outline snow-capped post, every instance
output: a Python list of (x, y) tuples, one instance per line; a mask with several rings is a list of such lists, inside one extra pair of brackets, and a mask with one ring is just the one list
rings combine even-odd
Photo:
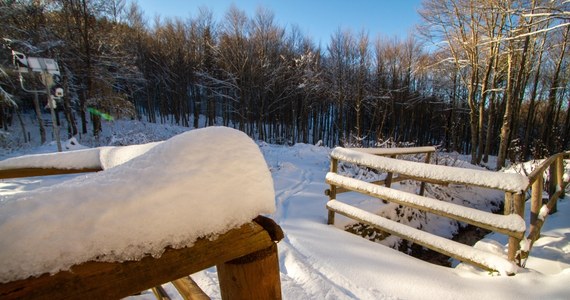
[[(54, 138), (56, 141), (58, 152), (62, 151), (61, 141), (59, 135), (59, 127), (57, 123), (55, 112), (55, 99), (63, 96), (63, 89), (57, 88), (54, 95), (52, 95), (51, 90), (54, 85), (54, 77), (60, 75), (59, 67), (56, 61), (53, 59), (37, 57), (27, 57), (22, 53), (16, 51), (12, 51), (13, 63), (19, 74), (19, 79), (22, 90), (30, 93), (34, 93), (37, 100), (37, 94), (46, 94), (47, 100), (47, 107), (49, 107), (51, 116)], [(45, 89), (30, 89), (25, 86), (22, 74), (27, 72), (39, 73), (41, 77), (41, 80), (44, 85)]]

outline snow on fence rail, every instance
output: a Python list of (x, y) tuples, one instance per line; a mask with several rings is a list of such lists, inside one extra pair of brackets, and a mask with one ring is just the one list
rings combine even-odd
[(147, 144), (116, 147), (102, 147), (64, 152), (29, 155), (11, 158), (0, 161), (0, 179), (64, 174), (83, 173), (95, 172), (112, 168), (120, 165), (132, 159), (145, 153), (162, 142), (156, 142)]
[[(273, 181), (259, 147), (246, 135), (236, 130), (220, 127), (210, 127), (183, 133), (164, 142), (124, 147), (108, 147), (47, 155), (29, 156), (0, 162), (0, 168), (5, 176), (15, 170), (37, 171), (29, 176), (70, 173), (75, 170), (103, 170), (51, 186), (42, 187), (32, 191), (2, 197), (0, 208), (0, 299), (101, 299), (120, 298), (171, 281), (184, 292), (192, 290), (192, 282), (187, 275), (217, 265), (222, 299), (280, 299), (281, 295), (276, 242), (284, 237), (280, 227), (272, 221), (259, 215), (272, 213), (275, 209)], [(160, 295), (160, 286), (155, 291)]]
[[(529, 186), (528, 178), (519, 174), (509, 174), (434, 165), (395, 159), (396, 155), (425, 152), (429, 162), (429, 154), (436, 150), (432, 147), (422, 147), (420, 148), (402, 148), (379, 150), (372, 150), (335, 148), (331, 154), (331, 168), (325, 180), (331, 186), (325, 193), (330, 197), (327, 206), (329, 211), (328, 224), (334, 224), (334, 214), (339, 213), (422, 245), (426, 247), (468, 263), (505, 274), (516, 274), (515, 258), (526, 229), (523, 217), (524, 207), (523, 193)], [(455, 241), (447, 240), (444, 246), (440, 237), (411, 228), (403, 229), (392, 221), (379, 217), (370, 218), (366, 212), (353, 208), (349, 210), (345, 204), (340, 205), (336, 198), (338, 192), (353, 191), (443, 216), (508, 235), (509, 239), (509, 253), (507, 259), (488, 253), (485, 259), (475, 248), (457, 246)], [(419, 180), (423, 183), (446, 184), (452, 183), (489, 188), (505, 192), (506, 215), (498, 215), (424, 197), (422, 188), (419, 195), (389, 189), (391, 181), (387, 180), (368, 183), (336, 174), (339, 160), (387, 172), (390, 180), (392, 174), (399, 174), (398, 178)], [(383, 183), (386, 187), (377, 186)]]
[[(331, 156), (334, 159), (357, 164), (363, 166), (379, 169), (389, 172), (396, 173), (420, 180), (426, 180), (435, 183), (451, 183), (468, 185), (488, 188), (517, 193), (522, 192), (527, 189), (529, 182), (525, 176), (518, 174), (510, 174), (445, 166), (437, 165), (431, 165), (427, 169), (425, 164), (409, 161), (397, 160), (392, 158), (373, 155), (359, 151), (337, 147), (332, 151)], [(398, 150), (395, 154), (399, 154)]]

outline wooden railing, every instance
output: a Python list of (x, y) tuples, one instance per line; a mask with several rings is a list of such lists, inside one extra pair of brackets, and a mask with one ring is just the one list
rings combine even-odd
[[(363, 150), (336, 148), (331, 152), (331, 167), (325, 181), (331, 186), (325, 193), (329, 196), (328, 209), (328, 224), (334, 224), (335, 213), (339, 213), (382, 230), (462, 261), (493, 271), (497, 270), (509, 274), (515, 274), (517, 269), (515, 263), (520, 264), (517, 256), (520, 243), (524, 238), (526, 227), (524, 221), (524, 193), (530, 184), (528, 178), (519, 174), (510, 174), (433, 165), (427, 166), (422, 163), (394, 159), (399, 154), (424, 153), (427, 158), (424, 162), (429, 162), (429, 155), (436, 149), (421, 147), (423, 148)], [(352, 191), (446, 217), (501, 233), (509, 236), (508, 260), (490, 253), (483, 253), (479, 250), (398, 223), (340, 202), (336, 199), (338, 193)], [(425, 182), (446, 185), (451, 183), (499, 190), (505, 193), (505, 215), (498, 215), (422, 196)], [(379, 170), (387, 173), (386, 180), (369, 183), (337, 174), (339, 161), (350, 163)], [(418, 195), (389, 188), (394, 179), (391, 174), (398, 174), (399, 180), (412, 179), (422, 181), (422, 187)], [(369, 154), (381, 155), (389, 157), (374, 156)]]
[[(270, 219), (260, 216), (249, 223), (219, 235), (215, 239), (203, 238), (196, 241), (192, 247), (177, 249), (167, 248), (159, 258), (148, 256), (138, 261), (117, 262), (113, 263), (89, 261), (72, 267), (69, 271), (61, 271), (53, 275), (47, 274), (37, 277), (0, 284), (0, 299), (120, 299), (151, 288), (158, 300), (170, 299), (161, 285), (170, 281), (184, 299), (210, 299), (188, 275), (216, 266), (222, 299), (281, 299), (281, 291), (277, 244), (284, 236), (280, 227)], [(52, 168), (46, 169), (26, 169), (0, 170), (0, 179), (90, 172), (101, 170), (97, 168), (72, 170)]]
[[(557, 201), (565, 196), (565, 189), (569, 179), (564, 180), (564, 159), (570, 156), (570, 151), (556, 154), (546, 159), (540, 164), (528, 175), (531, 193), (530, 206), (530, 228), (526, 240), (522, 245), (519, 258), (522, 262), (522, 266), (524, 266), (528, 257), (530, 251), (535, 241), (539, 238), (542, 227), (548, 216), (556, 211), (557, 205)], [(544, 175), (548, 169), (548, 186), (547, 190), (548, 196), (546, 203), (544, 203), (543, 198), (544, 185), (545, 179)]]

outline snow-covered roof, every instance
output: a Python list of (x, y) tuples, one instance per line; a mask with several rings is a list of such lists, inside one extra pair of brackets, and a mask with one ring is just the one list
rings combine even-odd
[(106, 170), (79, 176), (59, 184), (0, 198), (0, 283), (67, 269), (73, 265), (90, 260), (107, 261), (137, 260), (146, 255), (160, 256), (166, 246), (178, 248), (192, 245), (198, 238), (217, 234), (249, 222), (258, 215), (272, 213), (275, 209), (273, 182), (266, 163), (257, 145), (244, 133), (224, 127), (211, 127), (183, 133), (164, 142), (138, 146), (97, 149), (18, 159), (18, 166), (38, 167), (37, 162), (41, 165), (73, 168), (92, 167), (99, 163)]
[(529, 184), (528, 178), (520, 174), (496, 172), (436, 165), (407, 161), (372, 155), (358, 151), (337, 147), (331, 153), (331, 157), (344, 161), (382, 170), (386, 171), (416, 177), (414, 178), (433, 179), (439, 181), (452, 183), (472, 185), (512, 192), (521, 192), (526, 190)]

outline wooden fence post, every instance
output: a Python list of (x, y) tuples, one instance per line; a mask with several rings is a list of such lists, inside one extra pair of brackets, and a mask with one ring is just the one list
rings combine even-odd
[(217, 266), (218, 275), (222, 299), (282, 299), (281, 290), (277, 243), (268, 248), (225, 263)]
[[(336, 199), (337, 189), (336, 185), (330, 184), (330, 189), (328, 194), (329, 198), (329, 202), (330, 200), (334, 200)], [(337, 173), (338, 169), (338, 160), (334, 158), (331, 158), (330, 172), (333, 173)], [(335, 212), (329, 209), (328, 213), (328, 217), (327, 224), (332, 225), (334, 224), (335, 218)]]
[[(520, 216), (524, 219), (524, 196), (522, 192), (515, 193), (505, 192), (505, 207), (504, 214), (516, 214)], [(508, 259), (516, 263), (520, 266), (521, 260), (516, 258), (517, 253), (520, 248), (520, 243), (521, 239), (515, 237), (509, 236)]]
[[(525, 202), (524, 194), (521, 192), (519, 192), (513, 195), (513, 203), (514, 213), (518, 215), (524, 220)], [(516, 253), (519, 252), (521, 239), (517, 238), (509, 238), (509, 243), (514, 241), (513, 248), (514, 248), (515, 260), (512, 260), (519, 266), (521, 266), (521, 262), (522, 262), (521, 258), (516, 259)], [(510, 249), (509, 247), (509, 251), (510, 253)]]
[(543, 190), (543, 177), (542, 172), (532, 184), (531, 191), (531, 197), (530, 228), (529, 232), (533, 232), (537, 226), (538, 216), (541, 208), (543, 204), (542, 198)]
[[(392, 172), (388, 172), (386, 177), (385, 180), (385, 187), (390, 188), (391, 186), (393, 175), (393, 173)], [(396, 155), (391, 155), (390, 158), (396, 158)]]
[[(513, 209), (513, 193), (509, 192), (505, 192), (504, 209), (504, 215), (508, 215), (512, 213)], [(508, 260), (511, 261), (515, 261), (516, 252), (517, 250), (514, 246), (515, 241), (513, 237), (509, 236), (508, 251)]]
[[(558, 171), (558, 158), (550, 165), (549, 170), (549, 181), (548, 190), (549, 200), (555, 192), (556, 194), (557, 186), (561, 186), (557, 183), (559, 182), (558, 177), (559, 172)], [(556, 201), (552, 209), (549, 213), (551, 214), (556, 212), (557, 210), (557, 201)]]
[(565, 192), (564, 173), (565, 173), (564, 166), (564, 155), (561, 155), (557, 160), (556, 162), (557, 166), (557, 177), (558, 181), (557, 183), (561, 190), (561, 193), (559, 199), (561, 199), (565, 197)]
[[(426, 182), (424, 181), (422, 181), (420, 187), (419, 195), (423, 196), (424, 195)], [(426, 154), (425, 163), (428, 164), (430, 163), (431, 156), (431, 152), (427, 152)]]
[(507, 192), (505, 192), (504, 209), (504, 215), (508, 215), (512, 213), (513, 203), (513, 193)]

